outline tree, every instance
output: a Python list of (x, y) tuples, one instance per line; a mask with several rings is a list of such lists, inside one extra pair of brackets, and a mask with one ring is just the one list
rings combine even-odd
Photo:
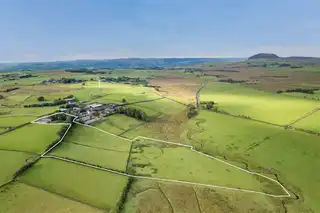
[(45, 98), (42, 96), (41, 96), (36, 99), (39, 101), (45, 101)]
[(126, 103), (126, 99), (124, 97), (122, 100), (122, 103)]
[(0, 95), (0, 99), (4, 99), (4, 96), (2, 95)]

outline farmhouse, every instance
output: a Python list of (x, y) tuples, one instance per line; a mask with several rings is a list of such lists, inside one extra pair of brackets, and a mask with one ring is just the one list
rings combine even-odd
[(105, 105), (97, 103), (93, 103), (95, 104), (91, 104), (86, 107), (88, 109), (94, 111), (98, 111), (103, 110), (107, 107)]
[(65, 99), (64, 99), (67, 103), (68, 104), (74, 104), (75, 102), (75, 98), (67, 98)]

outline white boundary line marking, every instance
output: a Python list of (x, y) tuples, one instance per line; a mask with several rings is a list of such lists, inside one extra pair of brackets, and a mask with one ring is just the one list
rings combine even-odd
[[(97, 169), (116, 174), (128, 177), (136, 178), (141, 179), (146, 179), (159, 181), (163, 181), (177, 183), (187, 184), (215, 188), (226, 189), (236, 191), (246, 192), (251, 193), (260, 194), (276, 198), (282, 198), (291, 197), (291, 195), (287, 189), (278, 181), (262, 174), (250, 171), (237, 166), (215, 157), (201, 152), (196, 150), (193, 146), (179, 143), (172, 142), (140, 136), (133, 139), (128, 139), (114, 134), (103, 130), (96, 127), (80, 123), (75, 120), (79, 117), (63, 112), (56, 113), (39, 118), (31, 122), (32, 124), (55, 125), (70, 125), (66, 131), (59, 141), (52, 147), (41, 155), (41, 158), (50, 158), (57, 159), (84, 166)], [(76, 161), (55, 156), (44, 156), (61, 143), (67, 134), (72, 124), (62, 123), (47, 124), (41, 123), (37, 123), (38, 120), (56, 115), (57, 114), (64, 114), (75, 118), (72, 121), (73, 123), (95, 129), (102, 132), (121, 139), (127, 141), (131, 143), (139, 139), (145, 139), (158, 142), (181, 146), (190, 149), (190, 150), (199, 154), (218, 161), (234, 168), (252, 175), (256, 175), (262, 177), (271, 181), (275, 183), (281, 187), (285, 193), (285, 195), (278, 195), (262, 192), (250, 190), (229, 187), (221, 186), (210, 184), (206, 184), (186, 181), (182, 181), (170, 179), (158, 178), (142, 176), (138, 176), (116, 171), (109, 169), (96, 166)]]

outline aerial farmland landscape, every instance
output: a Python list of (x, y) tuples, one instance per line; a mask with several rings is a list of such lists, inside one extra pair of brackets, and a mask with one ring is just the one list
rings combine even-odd
[(302, 3), (296, 0), (270, 1), (203, 0), (149, 1), (144, 0), (94, 1), (79, 1), (3, 0), (0, 6), (0, 213), (320, 213), (320, 85), (319, 0), (306, 0)]
[[(280, 58), (271, 60), (262, 58), (243, 60), (236, 62), (210, 62), (199, 65), (178, 66), (173, 68), (150, 69), (132, 68), (121, 69), (113, 68), (18, 71), (1, 73), (1, 125), (0, 146), (1, 158), (6, 163), (1, 165), (0, 212), (21, 212), (23, 208), (31, 212), (303, 212), (317, 212), (320, 207), (318, 202), (319, 170), (320, 100), (320, 66), (308, 59), (296, 60)], [(249, 67), (253, 63), (274, 66), (275, 61), (279, 64), (284, 63), (297, 64), (308, 63), (315, 68), (310, 72), (308, 66), (305, 71), (272, 70), (268, 67)], [(295, 80), (297, 74), (304, 77)], [(295, 79), (293, 85), (288, 78)], [(319, 71), (313, 71), (317, 66)], [(270, 87), (269, 83), (277, 86)]]

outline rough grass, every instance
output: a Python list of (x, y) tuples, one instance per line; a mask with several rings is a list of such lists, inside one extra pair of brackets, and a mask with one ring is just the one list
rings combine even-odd
[[(292, 130), (288, 130), (264, 124), (260, 124), (252, 121), (217, 114), (210, 112), (202, 111), (195, 121), (191, 121), (189, 128), (193, 129), (189, 135), (189, 143), (194, 145), (209, 153), (220, 156), (224, 156), (228, 159), (247, 163), (251, 169), (258, 171), (269, 173), (278, 173), (281, 182), (290, 189), (305, 199), (305, 207), (311, 207), (315, 213), (320, 210), (319, 203), (315, 201), (320, 199), (317, 187), (320, 183), (318, 165), (320, 153), (319, 152), (320, 148), (319, 137)], [(188, 141), (187, 132), (181, 137)], [(197, 121), (203, 121), (197, 125), (194, 123)]]
[(88, 146), (99, 147), (107, 149), (118, 151), (128, 152), (130, 148), (130, 142), (124, 140), (120, 138), (103, 132), (96, 129), (76, 124), (75, 124), (72, 130), (69, 132), (64, 141), (67, 142), (74, 142)]
[[(0, 159), (2, 163), (0, 165), (0, 185), (1, 185), (11, 180), (15, 172), (23, 166), (26, 162), (25, 160), (33, 155), (19, 152), (14, 152), (4, 151), (0, 150)], [(0, 202), (1, 204), (1, 199)]]
[(287, 124), (299, 117), (313, 110), (319, 105), (318, 101), (304, 99), (277, 94), (268, 93), (243, 87), (239, 85), (222, 83), (210, 83), (201, 91), (200, 98), (201, 101), (214, 101), (220, 109), (236, 115), (244, 115), (249, 116), (252, 118), (283, 125)]
[(154, 101), (143, 103), (135, 104), (132, 106), (137, 107), (141, 107), (159, 112), (165, 114), (169, 115), (173, 115), (181, 112), (186, 109), (186, 106), (183, 105), (172, 101), (167, 99), (162, 99)]
[(256, 175), (252, 175), (223, 163), (199, 154), (190, 150), (191, 149), (179, 146), (173, 147), (170, 145), (157, 143), (157, 142), (144, 141), (142, 142), (135, 142), (133, 148), (134, 146), (130, 159), (130, 166), (137, 174), (148, 175), (155, 177), (193, 182), (207, 184), (237, 188), (282, 195), (286, 193), (282, 191), (280, 186), (264, 178), (260, 178)]
[(101, 213), (104, 211), (83, 204), (46, 191), (20, 183), (15, 183), (7, 186), (0, 191), (0, 212), (11, 213), (19, 213), (23, 212), (42, 213), (44, 212), (49, 213), (75, 213), (73, 212), (82, 213)]
[(116, 114), (109, 116), (104, 120), (100, 122), (94, 123), (94, 126), (100, 129), (116, 134), (120, 134), (120, 133), (133, 128), (144, 123), (144, 122), (138, 120), (134, 118), (129, 117), (125, 115), (119, 114)]
[(68, 158), (100, 166), (120, 171), (125, 171), (126, 167), (127, 159), (129, 155), (129, 152), (119, 151), (110, 150), (99, 147), (89, 147), (77, 144), (70, 143), (64, 142), (50, 154), (62, 157), (68, 157)]
[(19, 128), (11, 132), (1, 135), (0, 136), (0, 148), (5, 149), (13, 149), (23, 151), (33, 152), (41, 154), (50, 143), (59, 138), (57, 133), (61, 128), (62, 126), (45, 125), (35, 124), (29, 124), (29, 125)]
[(279, 199), (271, 199), (264, 196), (259, 196), (247, 193), (238, 192), (234, 192), (226, 190), (192, 186), (180, 184), (174, 184), (162, 182), (158, 182), (149, 180), (136, 180), (132, 185), (125, 204), (124, 213), (139, 212), (188, 212), (197, 213), (208, 212), (221, 213), (230, 212), (234, 213), (251, 212), (261, 212), (268, 213), (281, 212), (284, 210)]
[(284, 183), (287, 181), (291, 184), (296, 187), (295, 190), (299, 195), (304, 197), (305, 203), (307, 206), (312, 208), (314, 212), (320, 212), (320, 205), (317, 201), (320, 199), (320, 195), (317, 186), (320, 186), (320, 172), (318, 168), (320, 159), (320, 148), (319, 137), (310, 135), (304, 133), (288, 130), (290, 131), (283, 131), (268, 142), (261, 145), (255, 149), (251, 150), (247, 158), (252, 161), (257, 163), (266, 168), (273, 168), (280, 172), (280, 176), (281, 180), (285, 180)]
[(19, 180), (45, 189), (82, 202), (90, 204), (97, 207), (106, 209), (111, 212), (115, 212), (123, 190), (127, 182), (127, 178), (110, 173), (105, 172), (57, 160), (49, 159), (43, 159), (36, 163), (33, 168), (29, 170), (20, 177)]

